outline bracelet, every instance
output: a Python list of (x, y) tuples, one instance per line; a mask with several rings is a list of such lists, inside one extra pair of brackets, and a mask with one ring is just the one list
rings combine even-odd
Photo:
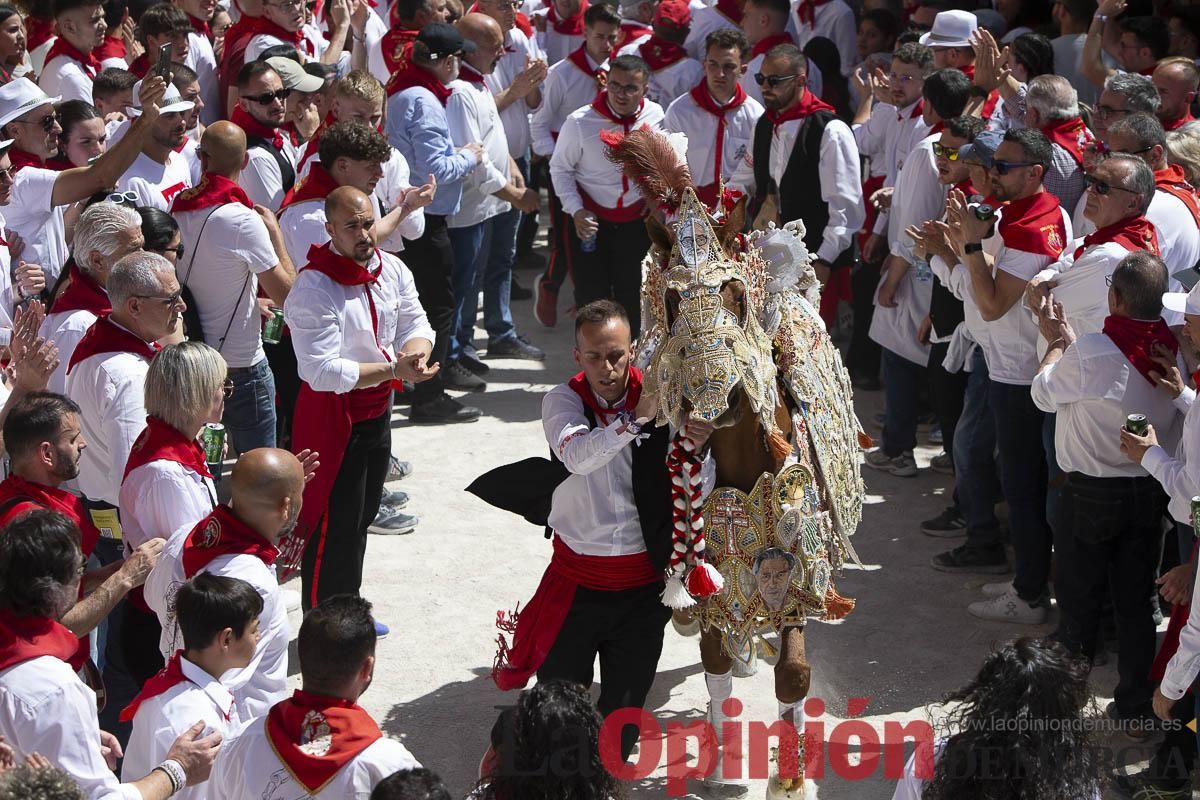
[(171, 795), (174, 795), (183, 789), (187, 783), (187, 776), (181, 765), (176, 761), (172, 759), (167, 759), (152, 770), (161, 771), (167, 776), (172, 785)]
[(1097, 12), (1094, 15), (1093, 19), (1104, 23), (1108, 21), (1108, 16), (1101, 14)]
[(981, 242), (968, 242), (964, 244), (963, 249), (964, 254), (971, 254), (981, 252), (983, 248)]

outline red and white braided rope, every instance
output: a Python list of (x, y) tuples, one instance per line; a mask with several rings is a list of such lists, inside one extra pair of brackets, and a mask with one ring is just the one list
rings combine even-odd
[(682, 575), (688, 566), (703, 560), (705, 547), (701, 498), (702, 491), (701, 462), (693, 441), (681, 435), (676, 435), (668, 454), (667, 463), (672, 485), (673, 517), (673, 550), (669, 563), (669, 572), (673, 575)]

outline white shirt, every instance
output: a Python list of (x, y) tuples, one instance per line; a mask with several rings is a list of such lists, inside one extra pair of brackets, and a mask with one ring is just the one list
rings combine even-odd
[[(1194, 614), (1189, 610), (1187, 621), (1180, 633), (1178, 649), (1167, 664), (1164, 675), (1159, 688), (1167, 699), (1176, 700), (1182, 698), (1200, 671), (1200, 613)], [(1200, 607), (1200, 581), (1193, 581), (1190, 609), (1194, 610)], [(1195, 436), (1195, 430), (1187, 431), (1185, 426), (1185, 436)], [(1185, 516), (1177, 519), (1190, 519), (1190, 513)], [(1189, 420), (1193, 415), (1189, 412)], [(1142, 465), (1146, 465), (1145, 458)]]
[[(525, 70), (526, 60), (545, 59), (545, 55), (538, 46), (535, 39), (530, 39), (519, 29), (514, 26), (505, 37), (505, 54), (496, 64), (493, 72), (485, 77), (485, 82), (495, 95), (511, 86), (516, 77)], [(529, 116), (533, 109), (527, 102), (528, 97), (515, 100), (499, 112), (507, 141), (509, 154), (515, 159), (529, 155), (532, 138), (530, 129)]]
[[(862, 195), (860, 161), (854, 137), (848, 126), (840, 120), (833, 119), (826, 126), (820, 142), (818, 171), (821, 197), (828, 205), (828, 220), (815, 256), (831, 263), (850, 246), (853, 237), (862, 227), (865, 217)], [(775, 126), (771, 140), (769, 173), (778, 183), (784, 174), (803, 120), (798, 118)], [(731, 187), (752, 195), (754, 191), (753, 155), (752, 148), (742, 160), (730, 181)]]
[[(464, 178), (462, 199), (458, 211), (447, 218), (447, 227), (460, 228), (475, 225), (510, 210), (511, 204), (493, 195), (508, 184), (509, 149), (504, 129), (491, 89), (485, 84), (459, 79), (449, 83), (452, 93), (447, 102), (446, 111), (450, 135), (456, 149), (473, 142), (481, 143), (486, 157)], [(461, 71), (470, 73), (473, 69), (463, 61)]]
[[(920, 112), (913, 116), (917, 102), (900, 109), (890, 106), (896, 115), (889, 123), (890, 133), (887, 138), (884, 156), (885, 176), (884, 187), (895, 187), (900, 172), (908, 159), (922, 141), (929, 136), (930, 126), (925, 123)], [(877, 215), (874, 228), (875, 233), (887, 233), (891, 239), (891, 228), (888, 221), (889, 213)]]
[[(620, 167), (609, 161), (599, 137), (602, 131), (627, 132), (622, 125), (602, 116), (589, 104), (571, 114), (563, 125), (550, 164), (550, 171), (555, 191), (568, 217), (584, 207), (580, 189), (586, 192), (601, 208), (614, 209), (636, 205), (642, 198), (637, 186), (625, 177)], [(630, 124), (630, 130), (646, 126), (660, 130), (665, 116), (660, 105), (645, 99), (635, 121)]]
[[(367, 285), (345, 286), (314, 270), (301, 270), (287, 298), (285, 310), (297, 356), (299, 377), (314, 390), (341, 393), (352, 391), (359, 380), (359, 363), (377, 363), (383, 360), (382, 348), (390, 359), (408, 341), (418, 337), (434, 342), (435, 335), (419, 302), (411, 272), (397, 257), (381, 252), (382, 271), (376, 281)], [(373, 329), (367, 290), (372, 293), (379, 329)], [(379, 268), (377, 262), (369, 267), (373, 272)]]
[(200, 113), (201, 121), (205, 126), (220, 119), (221, 102), (217, 60), (211, 43), (207, 36), (193, 31), (189, 35), (189, 49), (188, 64), (196, 72), (204, 107)]
[[(215, 678), (181, 655), (180, 666), (186, 680), (157, 695), (142, 702), (134, 718), (122, 766), (122, 779), (128, 781), (139, 780), (164, 761), (175, 740), (200, 720), (207, 724), (203, 736), (218, 731), (224, 739), (235, 733), (239, 727), (239, 718), (232, 693)], [(209, 797), (208, 782), (186, 788), (172, 796), (175, 800), (204, 800)]]
[(191, 130), (182, 147), (177, 151), (177, 155), (182, 158), (187, 167), (191, 181), (191, 186), (197, 185), (202, 177), (203, 171), (199, 153), (199, 143), (198, 138), (192, 138), (199, 128)]
[[(328, 42), (317, 27), (310, 25), (305, 25), (302, 30), (303, 38), (298, 49), (302, 58), (306, 61), (319, 61), (328, 46)], [(245, 51), (245, 64), (255, 60), (263, 51), (274, 46), (283, 45), (296, 48), (295, 42), (267, 34), (257, 34), (247, 43)]]
[(1114, 241), (1090, 246), (1078, 259), (1074, 259), (1074, 251), (1083, 244), (1081, 237), (1067, 247), (1061, 258), (1037, 276), (1048, 278), (1057, 282), (1053, 292), (1056, 301), (1062, 303), (1067, 320), (1078, 337), (1101, 331), (1105, 317), (1109, 316), (1108, 289), (1112, 274), (1119, 263), (1130, 251)]
[(93, 77), (89, 76), (81, 63), (66, 55), (59, 55), (46, 64), (38, 80), (39, 87), (50, 97), (61, 97), (61, 101), (72, 100), (80, 100), (92, 104), (92, 93)]
[(380, 10), (387, 14), (387, 8), (386, 4), (377, 9), (371, 8), (364, 30), (363, 39), (363, 44), (367, 50), (367, 70), (385, 86), (390, 78), (390, 71), (383, 53), (382, 41), (389, 29), (388, 24), (381, 15)]
[(1174, 520), (1191, 525), (1190, 499), (1200, 494), (1200, 405), (1195, 403), (1196, 391), (1185, 386), (1184, 391), (1174, 400), (1176, 408), (1185, 414), (1179, 445), (1173, 457), (1160, 443), (1152, 447), (1144, 455), (1141, 463), (1143, 468), (1159, 481), (1169, 496), (1169, 512)]
[(727, 29), (740, 29), (740, 25), (733, 21), (714, 6), (693, 12), (688, 36), (685, 41), (684, 46), (692, 58), (702, 62), (705, 56), (705, 42), (708, 35), (718, 30)]
[(99, 726), (94, 692), (84, 684), (65, 662), (51, 656), (42, 656), (19, 663), (0, 672), (0, 734), (13, 749), (18, 763), (32, 753), (40, 753), (65, 772), (79, 785), (88, 800), (142, 800), (141, 793), (132, 785), (121, 785), (106, 764), (100, 751)]
[[(223, 743), (208, 781), (210, 796), (224, 800), (309, 800), (312, 796), (298, 783), (276, 754), (265, 732), (265, 719), (258, 719), (245, 728), (239, 736)], [(375, 741), (339, 770), (318, 795), (322, 798), (345, 800), (368, 800), (375, 785), (394, 772), (416, 768), (421, 765), (400, 742), (384, 737)]]
[[(380, 219), (387, 211), (381, 212), (380, 206), (389, 211), (401, 204), (403, 192), (413, 187), (408, 162), (397, 149), (392, 146), (390, 159), (382, 165), (383, 175), (376, 184), (373, 194), (376, 201), (373, 205), (376, 219)], [(402, 220), (392, 234), (379, 240), (378, 247), (388, 252), (398, 253), (404, 250), (404, 239), (415, 240), (423, 235), (425, 226), (424, 209), (417, 209)], [(322, 199), (320, 217), (320, 230), (311, 233), (313, 243), (322, 244), (330, 239), (323, 228), (325, 220)], [(314, 155), (302, 163), (297, 171), (297, 183), (309, 174), (313, 164), (319, 162), (319, 158)], [(307, 262), (307, 244), (298, 256), (288, 247), (289, 254), (298, 268)], [(285, 234), (285, 243), (289, 240)]]
[(1143, 413), (1154, 427), (1159, 441), (1173, 450), (1180, 435), (1180, 413), (1167, 393), (1155, 387), (1139, 373), (1108, 336), (1100, 332), (1081, 335), (1063, 354), (1060, 360), (1042, 369), (1031, 384), (1031, 395), (1038, 408), (1048, 413), (1057, 413), (1055, 440), (1058, 465), (1066, 472), (1079, 472), (1092, 477), (1143, 477), (1148, 474), (1142, 466), (1131, 461), (1120, 450), (1120, 431), (1130, 413)]
[[(1145, 216), (1155, 226), (1159, 245), (1160, 255), (1166, 266), (1169, 275), (1194, 266), (1200, 261), (1200, 232), (1193, 217), (1184, 202), (1168, 192), (1159, 189), (1155, 191)], [(1085, 192), (1076, 206), (1075, 219), (1076, 223), (1075, 236), (1088, 235), (1096, 230), (1095, 224), (1083, 215), (1087, 196)], [(1178, 280), (1172, 277), (1170, 291), (1182, 291)], [(1174, 320), (1168, 318), (1168, 323), (1177, 324)]]
[(47, 385), (47, 391), (66, 395), (67, 377), (67, 366), (79, 341), (87, 330), (98, 319), (97, 315), (87, 310), (80, 309), (47, 315), (39, 330), (39, 336), (53, 342), (59, 349), (59, 363), (51, 375)]
[[(11, 255), (8, 244), (0, 245), (0, 345), (7, 346), (11, 341), (13, 326), (12, 315), (14, 310), (16, 290), (13, 284)], [(4, 231), (5, 225), (4, 216), (0, 213), (0, 232)]]
[[(704, 67), (697, 59), (686, 57), (662, 68), (651, 72), (646, 93), (647, 98), (666, 107), (700, 83), (705, 78)], [(620, 49), (617, 55), (632, 55), (644, 58), (641, 48), (649, 42), (649, 37), (636, 40)]]
[(204, 477), (174, 461), (159, 459), (142, 465), (132, 470), (122, 483), (119, 493), (123, 538), (129, 551), (156, 537), (166, 538), (184, 526), (189, 530), (215, 509), (217, 493), (212, 479)]
[[(670, 104), (665, 114), (664, 127), (669, 131), (685, 133), (687, 137), (687, 160), (690, 174), (697, 186), (706, 186), (715, 183), (716, 157), (715, 150), (719, 118), (697, 104), (689, 89)], [(728, 181), (739, 163), (751, 149), (755, 124), (764, 111), (762, 105), (748, 96), (737, 108), (726, 113), (720, 160), (722, 180)]]
[(869, 160), (870, 164), (869, 174), (873, 177), (887, 175), (887, 156), (889, 141), (898, 127), (896, 121), (897, 109), (889, 104), (876, 102), (872, 107), (870, 116), (865, 123), (855, 124), (852, 128), (861, 156)]
[(256, 212), (237, 202), (190, 211), (176, 212), (174, 216), (179, 225), (185, 256), (177, 266), (177, 278), (188, 286), (196, 302), (206, 344), (220, 351), (230, 367), (250, 367), (266, 359), (261, 340), (260, 317), (256, 300), (258, 285), (257, 275), (278, 266), (279, 262), (265, 224)]
[[(247, 150), (248, 160), (239, 178), (239, 183), (245, 190), (253, 203), (264, 205), (274, 211), (278, 210), (286, 193), (279, 165), (275, 158), (260, 147), (252, 147)], [(299, 159), (299, 149), (293, 146), (289, 137), (284, 133), (281, 152), (294, 168)]]
[(145, 427), (144, 386), (149, 364), (141, 356), (126, 352), (96, 354), (79, 362), (67, 376), (67, 393), (81, 408), (80, 420), (82, 433), (88, 444), (80, 456), (79, 487), (88, 499), (118, 505), (120, 488), (126, 463), (133, 444)]
[(854, 12), (843, 0), (834, 0), (815, 7), (813, 24), (799, 22), (797, 11), (802, 0), (798, 0), (791, 5), (790, 24), (795, 26), (799, 46), (802, 51), (811, 38), (822, 37), (830, 39), (837, 47), (840, 56), (841, 74), (848, 78), (858, 59), (856, 27)]
[(585, 36), (581, 35), (565, 35), (556, 31), (547, 18), (544, 31), (538, 30), (538, 26), (534, 21), (537, 16), (548, 17), (548, 8), (534, 11), (530, 16), (535, 29), (535, 38), (537, 46), (543, 51), (550, 66), (554, 66), (577, 48), (583, 45)]
[[(585, 73), (571, 60), (563, 59), (550, 68), (542, 87), (542, 102), (533, 114), (530, 121), (533, 153), (550, 157), (555, 151), (555, 141), (567, 117), (576, 110), (591, 103), (598, 90), (595, 77), (590, 73)], [(608, 69), (608, 59), (599, 65), (588, 56), (587, 60), (591, 68)]]
[(53, 285), (69, 255), (65, 235), (64, 206), (52, 206), (53, 189), (59, 173), (53, 170), (27, 166), (15, 173), (11, 201), (4, 209), (7, 225), (19, 235), (25, 244), (23, 260), (41, 265), (45, 271), (47, 286)]
[(165, 163), (158, 162), (141, 152), (119, 180), (117, 186), (117, 191), (131, 191), (139, 197), (139, 205), (152, 206), (168, 212), (174, 196), (193, 185), (191, 169), (186, 159), (181, 155), (172, 151), (168, 153), (168, 157)]
[[(239, 554), (217, 556), (199, 572), (244, 580), (251, 584), (264, 600), (264, 607), (259, 619), (259, 639), (253, 659), (244, 669), (227, 671), (220, 681), (234, 696), (241, 723), (263, 716), (270, 707), (287, 695), (287, 675), (288, 649), (291, 635), (286, 606), (280, 594), (274, 565), (269, 566), (256, 556)], [(171, 534), (157, 564), (146, 579), (144, 593), (146, 603), (155, 613), (162, 628), (159, 645), (164, 659), (184, 646), (175, 616), (174, 601), (178, 589), (186, 580), (182, 560), (183, 544), (199, 519), (178, 529)]]

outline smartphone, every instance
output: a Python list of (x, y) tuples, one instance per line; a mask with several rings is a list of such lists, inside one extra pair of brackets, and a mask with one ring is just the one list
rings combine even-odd
[(169, 43), (159, 46), (157, 62), (154, 68), (154, 74), (162, 76), (165, 81), (170, 81), (172, 57), (172, 44)]

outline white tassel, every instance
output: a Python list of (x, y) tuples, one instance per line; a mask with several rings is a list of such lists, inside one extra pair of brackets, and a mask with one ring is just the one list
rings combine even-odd
[(673, 609), (683, 609), (693, 607), (697, 603), (686, 590), (682, 578), (678, 573), (667, 579), (665, 588), (661, 596), (662, 603), (666, 606)]

